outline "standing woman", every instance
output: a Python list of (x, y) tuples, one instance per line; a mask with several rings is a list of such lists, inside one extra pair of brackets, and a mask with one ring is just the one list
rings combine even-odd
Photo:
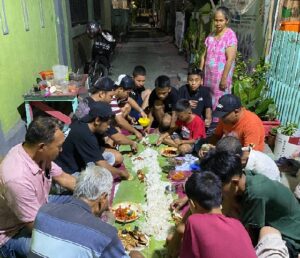
[(215, 30), (206, 38), (205, 43), (206, 48), (202, 57), (200, 65), (200, 69), (204, 70), (204, 85), (211, 89), (213, 109), (217, 106), (219, 98), (225, 94), (231, 93), (232, 79), (233, 72), (234, 68), (234, 61), (236, 56), (237, 48), (237, 38), (235, 32), (231, 29), (226, 26), (228, 26), (230, 13), (228, 8), (224, 7), (218, 7), (214, 14), (214, 20)]

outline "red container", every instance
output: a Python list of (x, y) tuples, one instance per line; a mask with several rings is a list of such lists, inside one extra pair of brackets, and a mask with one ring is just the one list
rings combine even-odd
[(265, 132), (265, 136), (269, 136), (268, 135), (272, 128), (276, 127), (280, 125), (280, 121), (279, 120), (276, 120), (272, 121), (262, 121), (264, 126)]
[(53, 71), (51, 70), (47, 70), (49, 71), (42, 71), (39, 73), (43, 80), (45, 80), (49, 78), (49, 77), (53, 77), (54, 75)]

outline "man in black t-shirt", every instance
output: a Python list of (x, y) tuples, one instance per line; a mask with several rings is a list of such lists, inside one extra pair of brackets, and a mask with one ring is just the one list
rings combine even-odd
[(175, 127), (176, 117), (176, 113), (174, 109), (178, 99), (178, 91), (173, 87), (171, 87), (170, 78), (164, 75), (160, 75), (155, 81), (155, 89), (151, 93), (149, 99), (149, 105), (150, 113), (149, 117), (151, 121), (149, 127), (145, 130), (149, 130), (150, 127), (154, 119), (158, 122), (160, 132), (167, 131), (170, 127)]
[(192, 108), (192, 112), (196, 114), (202, 118), (205, 122), (205, 127), (209, 127), (212, 121), (212, 99), (210, 93), (209, 88), (202, 86), (203, 82), (203, 74), (202, 70), (195, 68), (190, 68), (188, 71), (188, 79), (187, 77), (188, 84), (184, 85), (179, 88), (179, 98), (188, 99)]
[(111, 156), (109, 150), (99, 145), (98, 136), (105, 134), (109, 127), (111, 120), (114, 115), (109, 104), (102, 102), (96, 102), (91, 108), (88, 114), (79, 120), (72, 123), (70, 127), (70, 131), (63, 145), (62, 150), (55, 162), (67, 173), (72, 174), (80, 171), (85, 168), (88, 163), (92, 162), (99, 166), (105, 167), (107, 169), (113, 174), (128, 180), (129, 174), (126, 170), (121, 170), (114, 167), (108, 163), (106, 156)]
[[(116, 87), (114, 82), (108, 77), (102, 77), (95, 81), (89, 91), (90, 91), (91, 95), (80, 102), (79, 107), (75, 114), (76, 118), (79, 119), (86, 115), (94, 104), (100, 101), (101, 102), (110, 103), (114, 95), (114, 91)], [(113, 121), (109, 128), (105, 134), (111, 140), (104, 141), (104, 137), (98, 137), (100, 146), (105, 146), (107, 143), (113, 146), (114, 144), (121, 145), (130, 145), (133, 151), (137, 151), (137, 144), (133, 141), (124, 135), (119, 132), (115, 127)], [(117, 163), (122, 163), (123, 159), (122, 155), (118, 152), (115, 151), (114, 153)]]

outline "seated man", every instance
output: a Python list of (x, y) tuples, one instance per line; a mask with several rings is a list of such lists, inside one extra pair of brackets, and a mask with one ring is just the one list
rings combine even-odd
[(237, 155), (241, 157), (241, 159), (243, 166), (246, 171), (252, 171), (252, 172), (264, 175), (272, 180), (275, 180), (281, 183), (280, 172), (276, 164), (269, 156), (262, 152), (254, 150), (250, 147), (242, 147), (240, 141), (236, 137), (228, 136), (223, 138), (217, 143), (216, 148), (217, 151), (226, 151)]
[(189, 258), (193, 257), (198, 258), (204, 257), (217, 258), (221, 257), (224, 258), (245, 258), (243, 257), (252, 258), (257, 257), (248, 234), (244, 227), (238, 220), (224, 216), (221, 211), (222, 193), (222, 185), (219, 178), (211, 172), (204, 171), (200, 173), (194, 173), (187, 181), (185, 185), (185, 190), (189, 200), (189, 205), (191, 213), (187, 220), (183, 237), (180, 255), (180, 258)]
[[(115, 91), (115, 85), (113, 81), (108, 77), (101, 77), (96, 80), (93, 84), (90, 90), (91, 95), (79, 103), (79, 106), (75, 114), (75, 115), (78, 120), (87, 115), (90, 109), (95, 103), (100, 102), (110, 103), (114, 95)], [(137, 143), (133, 141), (118, 131), (112, 124), (112, 123), (106, 133), (106, 136), (112, 141), (112, 145), (130, 145), (133, 151), (137, 151)], [(121, 154), (114, 152), (115, 157), (116, 155), (116, 160), (122, 160)], [(104, 146), (108, 141), (102, 142), (105, 139), (101, 136), (99, 140), (103, 143), (100, 145)]]
[[(233, 208), (243, 224), (247, 228), (254, 243), (257, 243), (257, 239), (259, 230), (266, 226), (269, 226), (276, 229), (280, 232), (291, 257), (297, 257), (300, 252), (300, 205), (290, 190), (279, 182), (272, 180), (260, 174), (248, 173), (244, 174), (240, 158), (237, 155), (226, 152), (212, 152), (204, 158), (201, 163), (201, 168), (205, 170), (209, 170), (216, 174), (222, 182), (223, 186), (223, 198)], [(269, 239), (269, 243), (265, 242), (266, 245), (269, 244), (269, 249), (273, 250), (277, 253), (279, 246), (277, 244), (280, 239)]]
[(1, 258), (12, 257), (26, 257), (29, 251), (31, 238), (31, 231), (33, 226), (33, 222), (40, 207), (47, 202), (66, 202), (70, 200), (70, 196), (49, 196), (52, 179), (61, 186), (73, 191), (75, 184), (75, 178), (63, 172), (62, 169), (52, 162), (60, 152), (64, 141), (64, 135), (57, 120), (49, 117), (38, 117), (32, 121), (27, 130), (24, 143), (14, 146), (8, 153), (2, 162), (0, 168), (0, 254)]
[[(198, 115), (192, 113), (191, 107), (189, 101), (186, 99), (179, 99), (175, 106), (175, 110), (177, 115), (176, 127), (170, 129), (168, 133), (163, 133), (159, 138), (157, 143), (158, 145), (162, 142), (170, 146), (178, 148), (179, 152), (184, 155), (193, 151), (194, 145), (197, 140), (205, 137), (205, 127), (204, 123)], [(179, 132), (174, 134), (172, 134), (173, 132)]]
[[(134, 89), (130, 92), (130, 97), (135, 100), (138, 105), (144, 110), (148, 107), (149, 103), (149, 97), (151, 93), (151, 90), (144, 87), (146, 79), (146, 68), (140, 65), (138, 65), (134, 67), (134, 69), (132, 75), (134, 82)], [(132, 117), (136, 119), (137, 121), (140, 115), (136, 110), (131, 110), (130, 115)]]
[(59, 155), (55, 162), (63, 168), (63, 170), (70, 174), (80, 171), (85, 168), (88, 163), (95, 163), (96, 165), (104, 167), (109, 170), (112, 174), (126, 179), (129, 177), (129, 173), (125, 170), (121, 170), (113, 166), (115, 162), (108, 162), (108, 156), (110, 159), (113, 153), (111, 149), (106, 149), (99, 144), (99, 136), (105, 134), (109, 127), (112, 119), (114, 115), (109, 104), (102, 102), (98, 102), (93, 105), (88, 114), (79, 120), (72, 123), (70, 127), (70, 131), (63, 145), (63, 150)]
[(164, 132), (175, 126), (176, 118), (176, 113), (174, 109), (176, 103), (178, 99), (178, 92), (175, 88), (171, 86), (170, 78), (164, 75), (160, 75), (155, 81), (155, 88), (152, 92), (149, 98), (149, 105), (150, 113), (149, 117), (150, 119), (150, 123), (147, 129), (148, 132), (151, 125), (154, 120), (155, 119), (159, 126), (159, 131)]
[[(37, 215), (34, 225), (32, 237), (32, 241), (30, 253), (28, 257), (47, 257), (51, 258), (62, 257), (99, 257), (103, 258), (120, 257), (128, 257), (114, 227), (98, 219), (104, 211), (108, 210), (109, 196), (111, 192), (113, 180), (111, 174), (107, 169), (92, 165), (86, 168), (79, 176), (73, 194), (74, 198), (71, 202), (64, 204), (49, 204), (42, 206)], [(136, 257), (134, 254), (130, 257)]]
[(202, 70), (195, 68), (190, 68), (188, 71), (188, 75), (187, 80), (188, 84), (184, 85), (179, 88), (179, 98), (184, 99), (188, 99), (190, 103), (193, 112), (200, 117), (205, 121), (205, 126), (208, 127), (211, 125), (212, 119), (212, 100), (209, 89), (208, 87), (203, 86), (203, 74)]
[[(214, 144), (224, 136), (234, 136), (238, 138), (243, 146), (247, 147), (252, 144), (254, 150), (263, 151), (264, 149), (264, 141), (265, 133), (264, 128), (262, 122), (258, 116), (242, 107), (240, 99), (234, 95), (230, 94), (226, 94), (219, 99), (219, 103), (214, 111), (213, 116), (221, 118), (214, 133), (208, 141), (213, 144)], [(199, 156), (202, 156), (201, 152)]]
[(142, 139), (143, 135), (126, 120), (126, 119), (131, 109), (131, 107), (140, 112), (142, 118), (147, 116), (141, 108), (135, 101), (135, 100), (129, 97), (130, 93), (134, 87), (134, 81), (130, 76), (126, 75), (120, 75), (118, 81), (114, 83), (116, 86), (115, 95), (111, 102), (112, 109), (115, 114), (115, 118), (117, 126), (133, 134), (140, 140)]

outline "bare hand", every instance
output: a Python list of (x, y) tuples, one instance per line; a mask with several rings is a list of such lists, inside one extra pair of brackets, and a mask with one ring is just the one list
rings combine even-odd
[(210, 144), (203, 144), (200, 149), (198, 153), (199, 158), (204, 158), (204, 157), (210, 150), (215, 148), (215, 146)]
[(140, 112), (140, 113), (143, 118), (147, 118), (147, 114), (143, 111)]
[(207, 151), (204, 151), (200, 149), (198, 153), (198, 155), (200, 159), (204, 158), (207, 153)]
[(195, 109), (197, 107), (198, 103), (198, 101), (194, 100), (189, 100), (189, 103), (192, 109)]
[(205, 127), (209, 127), (211, 125), (212, 119), (211, 118), (207, 118), (206, 120), (205, 118)]
[(135, 153), (137, 152), (138, 148), (138, 146), (136, 142), (133, 142), (133, 144), (131, 146), (132, 151)]
[(222, 78), (220, 82), (219, 88), (221, 91), (225, 91), (227, 87), (227, 80)]
[(170, 234), (168, 235), (166, 240), (167, 256), (169, 258), (177, 258), (179, 256), (182, 237), (178, 234), (175, 232), (174, 234)]
[(143, 136), (140, 132), (136, 130), (135, 134), (138, 140), (140, 140), (144, 137)]
[(144, 130), (145, 133), (150, 134), (151, 127), (149, 126), (147, 126)]
[(126, 179), (127, 180), (130, 176), (129, 172), (125, 169), (124, 170), (120, 170), (120, 174), (119, 175), (122, 179)]
[(130, 122), (130, 123), (134, 125), (135, 124), (137, 124), (137, 122), (135, 118), (133, 117), (128, 116), (128, 118)]
[(179, 145), (178, 146), (182, 144), (182, 141), (178, 138), (174, 140), (175, 144)]
[(170, 208), (172, 209), (170, 210), (174, 210), (177, 211), (183, 208), (187, 203), (188, 202), (188, 198), (186, 196), (184, 197), (183, 197), (173, 201), (171, 204)]
[(164, 137), (160, 136), (162, 137), (159, 137), (156, 143), (156, 146), (158, 146), (162, 144)]
[(144, 256), (138, 251), (132, 250), (134, 251), (130, 251), (129, 256), (132, 258), (144, 258)]

